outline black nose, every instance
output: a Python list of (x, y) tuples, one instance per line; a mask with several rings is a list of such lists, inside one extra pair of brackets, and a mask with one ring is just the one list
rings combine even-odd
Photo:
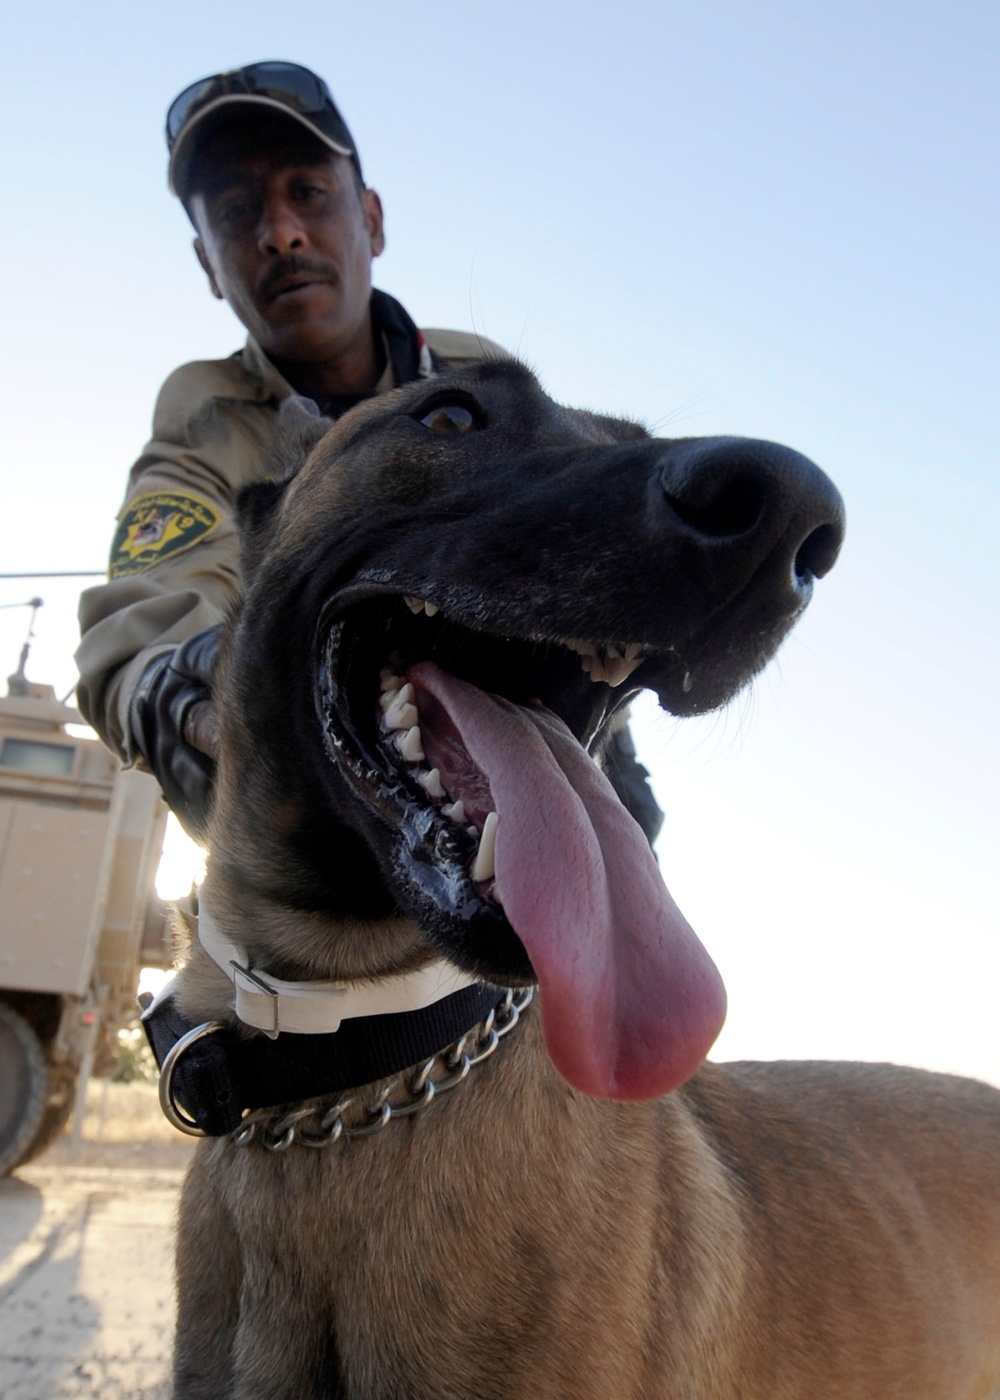
[(800, 599), (809, 595), (814, 579), (824, 576), (834, 565), (844, 538), (844, 507), (839, 493), (827, 476), (809, 459), (777, 443), (739, 438), (708, 438), (672, 444), (661, 465), (660, 481), (665, 498), (678, 522), (702, 550), (739, 564), (741, 573), (755, 572), (767, 561), (772, 578), (783, 581)]

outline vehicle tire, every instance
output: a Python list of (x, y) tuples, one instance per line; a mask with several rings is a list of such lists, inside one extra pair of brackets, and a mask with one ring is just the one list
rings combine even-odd
[(10, 1006), (0, 1002), (0, 1176), (8, 1174), (18, 1163), (39, 1130), (49, 1099), (48, 1067), (39, 1039), (28, 1022)]
[(14, 1165), (21, 1166), (42, 1154), (61, 1134), (73, 1111), (77, 1073), (71, 1066), (48, 1066), (49, 1088), (45, 1108), (35, 1133), (24, 1149)]

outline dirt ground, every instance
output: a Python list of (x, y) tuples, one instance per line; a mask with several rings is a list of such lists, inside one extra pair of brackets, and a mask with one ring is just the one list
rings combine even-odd
[(3, 1400), (140, 1400), (169, 1400), (168, 1378), (174, 1319), (172, 1280), (173, 1236), (179, 1190), (193, 1144), (162, 1119), (153, 1085), (91, 1083), (80, 1151), (74, 1153), (69, 1133), (37, 1160), (0, 1182), (0, 1375)]

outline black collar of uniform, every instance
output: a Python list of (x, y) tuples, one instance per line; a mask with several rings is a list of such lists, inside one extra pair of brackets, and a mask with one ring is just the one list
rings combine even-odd
[[(384, 346), (390, 363), (393, 385), (397, 387), (446, 369), (447, 363), (428, 346), (421, 332), (400, 302), (381, 289), (372, 289), (370, 304), (371, 323), (376, 346)], [(335, 419), (372, 395), (326, 394), (315, 392), (310, 395), (324, 417)]]

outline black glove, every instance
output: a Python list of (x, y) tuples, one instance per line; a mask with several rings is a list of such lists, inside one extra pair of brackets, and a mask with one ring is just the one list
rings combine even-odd
[(638, 760), (630, 731), (626, 725), (613, 736), (607, 747), (605, 755), (605, 770), (609, 781), (625, 807), (638, 823), (652, 846), (662, 826), (664, 818), (648, 782), (649, 772)]
[(203, 839), (207, 825), (215, 767), (214, 760), (185, 740), (185, 726), (194, 705), (211, 700), (211, 681), (219, 649), (222, 628), (220, 624), (192, 637), (173, 650), (157, 657), (144, 671), (130, 703), (130, 725), (134, 743), (160, 784), (165, 799), (191, 837)]

